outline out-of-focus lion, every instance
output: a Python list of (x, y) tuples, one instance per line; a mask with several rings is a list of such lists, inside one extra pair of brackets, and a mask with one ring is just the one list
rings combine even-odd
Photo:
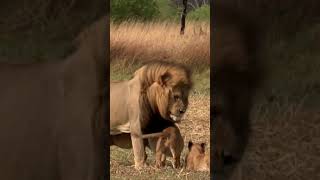
[(106, 171), (102, 168), (104, 164), (103, 139), (103, 122), (99, 112), (102, 106), (102, 94), (105, 89), (103, 79), (106, 74), (105, 70), (107, 53), (107, 17), (103, 17), (87, 28), (78, 36), (76, 50), (63, 61), (52, 63), (12, 64), (8, 63), (0, 63), (0, 170), (0, 177), (7, 180), (28, 179), (44, 179), (48, 180), (63, 179), (75, 179), (79, 180), (92, 179), (101, 179)]
[(235, 165), (242, 157), (248, 142), (250, 131), (250, 120), (249, 116), (252, 105), (252, 98), (256, 89), (261, 81), (261, 67), (257, 60), (258, 41), (258, 31), (256, 25), (244, 14), (232, 9), (217, 5), (215, 5), (213, 12), (215, 18), (213, 22), (213, 33), (214, 38), (213, 43), (214, 52), (213, 57), (213, 63), (214, 69), (212, 83), (213, 81), (214, 94), (212, 94), (215, 106), (213, 115), (214, 116), (216, 130), (215, 132), (215, 150), (214, 154), (215, 164), (214, 168), (222, 173), (227, 165)]
[[(131, 141), (134, 154), (135, 167), (139, 169), (145, 165), (145, 144), (142, 138), (142, 134), (147, 134), (159, 132), (168, 127), (173, 126), (180, 121), (188, 106), (188, 99), (190, 88), (192, 87), (191, 76), (191, 72), (185, 67), (178, 64), (166, 62), (152, 62), (143, 66), (135, 72), (134, 76), (130, 81), (114, 82), (110, 84), (110, 136), (115, 145), (117, 145), (116, 139), (124, 133), (130, 133)], [(158, 139), (150, 138), (148, 145), (155, 147), (157, 140)], [(127, 138), (125, 142), (129, 143), (130, 142)]]

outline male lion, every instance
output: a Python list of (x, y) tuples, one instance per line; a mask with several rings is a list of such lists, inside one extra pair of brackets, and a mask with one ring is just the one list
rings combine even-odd
[(189, 141), (188, 145), (188, 149), (189, 151), (185, 159), (185, 165), (187, 170), (204, 171), (210, 171), (210, 158), (208, 154), (205, 154), (205, 143), (200, 143), (202, 144), (196, 143), (191, 142), (193, 141)]
[[(135, 168), (139, 169), (145, 165), (145, 152), (142, 134), (148, 134), (156, 132), (160, 132), (167, 127), (172, 126), (180, 121), (188, 106), (188, 98), (190, 89), (192, 85), (191, 80), (191, 72), (185, 67), (178, 64), (166, 62), (152, 62), (145, 65), (136, 71), (133, 78), (128, 81), (116, 82), (110, 83), (110, 135), (118, 135), (124, 133), (130, 133), (134, 156)], [(155, 140), (149, 139), (149, 144), (156, 144)]]
[(220, 6), (216, 4), (214, 7), (213, 35), (214, 59), (213, 64), (214, 68), (213, 75), (213, 98), (215, 107), (212, 116), (214, 119), (216, 128), (214, 142), (215, 140), (215, 149), (214, 156), (216, 160), (214, 168), (219, 171), (223, 172), (224, 165), (233, 165), (241, 159), (249, 139), (250, 129), (250, 121), (249, 116), (252, 103), (252, 97), (260, 81), (261, 75), (261, 70), (257, 60), (257, 31), (256, 27), (249, 18), (242, 13), (237, 12), (236, 10)]
[(0, 162), (0, 179), (13, 180), (23, 179), (46, 180), (91, 180), (100, 179), (104, 176), (103, 128), (102, 118), (99, 118), (98, 113), (101, 108), (102, 100), (101, 96), (104, 88), (103, 78), (105, 74), (107, 38), (107, 17), (104, 17), (82, 32), (79, 36), (77, 50), (63, 61), (51, 63), (16, 64), (0, 63)]

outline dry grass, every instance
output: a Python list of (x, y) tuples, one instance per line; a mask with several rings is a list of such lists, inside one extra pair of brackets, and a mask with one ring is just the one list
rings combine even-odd
[(209, 23), (191, 22), (186, 24), (186, 30), (183, 36), (179, 34), (180, 26), (178, 23), (161, 22), (151, 22), (147, 23), (133, 22), (124, 22), (120, 24), (111, 23), (110, 32), (110, 41), (111, 61), (116, 59), (144, 62), (144, 61), (163, 60), (179, 62), (189, 65), (199, 64), (203, 65), (204, 64), (208, 65), (210, 61), (210, 28)]

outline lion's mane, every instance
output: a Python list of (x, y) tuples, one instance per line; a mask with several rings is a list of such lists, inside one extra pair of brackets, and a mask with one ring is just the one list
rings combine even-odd
[[(149, 122), (148, 128), (146, 128), (149, 132), (161, 131), (172, 124), (169, 122), (162, 122), (166, 116), (169, 102), (168, 101), (169, 97), (168, 96), (167, 90), (164, 86), (171, 88), (177, 86), (181, 88), (192, 88), (191, 71), (187, 68), (180, 64), (176, 64), (168, 62), (158, 62), (153, 62), (145, 64), (142, 68), (138, 69), (134, 74), (135, 77), (138, 76), (140, 80), (141, 86), (141, 95), (139, 99), (140, 111), (142, 116), (145, 121)], [(158, 85), (154, 86), (155, 81)], [(152, 123), (150, 123), (150, 119), (152, 119)], [(159, 120), (162, 123), (158, 123)], [(153, 126), (154, 123), (157, 126)]]

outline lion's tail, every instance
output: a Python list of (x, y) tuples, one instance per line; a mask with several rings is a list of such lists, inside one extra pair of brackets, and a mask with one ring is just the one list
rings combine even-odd
[(165, 135), (163, 132), (161, 132), (157, 133), (145, 134), (141, 136), (143, 139), (152, 138), (157, 138), (162, 136)]

